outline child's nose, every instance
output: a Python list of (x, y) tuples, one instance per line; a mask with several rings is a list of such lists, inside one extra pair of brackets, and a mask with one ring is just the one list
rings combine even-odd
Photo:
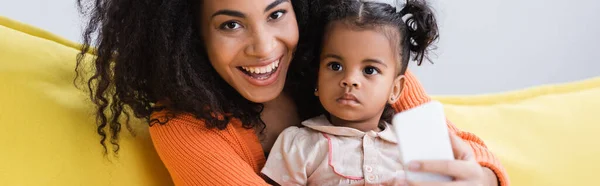
[(343, 88), (350, 87), (356, 88), (360, 88), (360, 84), (356, 79), (351, 76), (347, 76), (340, 82), (340, 86)]

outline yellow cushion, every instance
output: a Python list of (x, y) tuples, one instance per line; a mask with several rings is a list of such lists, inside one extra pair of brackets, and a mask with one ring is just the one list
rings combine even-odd
[[(95, 132), (93, 109), (85, 93), (72, 86), (74, 67), (78, 45), (42, 30), (0, 17), (0, 128), (0, 185), (172, 185), (168, 174), (154, 151), (144, 121), (135, 120), (137, 136), (133, 137), (126, 132), (122, 133), (122, 148), (118, 158), (104, 157)], [(513, 185), (592, 185), (596, 183), (592, 176), (600, 162), (596, 157), (600, 157), (599, 117), (600, 103), (600, 77), (580, 82), (539, 87), (520, 91), (491, 95), (434, 97), (444, 103), (448, 117), (462, 129), (475, 133), (482, 138), (503, 163), (507, 169)]]
[(169, 175), (154, 150), (147, 131), (147, 126), (141, 121), (136, 121), (137, 138), (134, 138), (125, 131), (122, 136), (122, 148), (117, 159), (103, 154), (103, 150), (99, 143), (100, 138), (95, 132), (95, 125), (93, 113), (93, 107), (84, 93), (73, 86), (74, 69), (77, 45), (41, 30), (0, 17), (0, 185), (95, 185), (99, 186), (114, 185), (172, 185)]
[(543, 86), (519, 91), (490, 95), (443, 97), (434, 97), (444, 103), (447, 115), (459, 128), (474, 133), (483, 138), (487, 145), (501, 160), (506, 169), (513, 184), (526, 186), (541, 185), (547, 186), (584, 185), (597, 185), (598, 171), (600, 164), (600, 77), (583, 81), (558, 85)]

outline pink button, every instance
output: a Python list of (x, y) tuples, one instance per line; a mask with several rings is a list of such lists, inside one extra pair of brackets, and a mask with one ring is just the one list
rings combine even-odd
[(371, 175), (367, 177), (367, 181), (371, 182), (375, 181), (376, 177), (373, 175)]
[(372, 167), (368, 166), (365, 166), (365, 170), (368, 172), (372, 172), (373, 171)]

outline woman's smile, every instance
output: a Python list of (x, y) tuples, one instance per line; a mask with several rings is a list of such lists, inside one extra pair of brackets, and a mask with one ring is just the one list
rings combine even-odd
[(279, 66), (281, 61), (282, 56), (276, 59), (265, 61), (258, 65), (246, 66), (238, 66), (237, 68), (250, 84), (257, 86), (265, 86), (273, 84), (277, 79), (279, 75), (280, 70)]

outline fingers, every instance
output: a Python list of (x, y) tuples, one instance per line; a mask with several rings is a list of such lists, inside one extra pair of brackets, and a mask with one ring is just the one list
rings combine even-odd
[(459, 137), (456, 135), (452, 133), (450, 133), (450, 139), (452, 147), (453, 152), (456, 160), (473, 160), (475, 159), (472, 151), (472, 148)]
[(457, 180), (469, 179), (475, 177), (480, 177), (482, 171), (480, 165), (473, 161), (451, 160), (425, 160), (423, 161), (417, 161), (409, 163), (409, 170), (413, 171), (422, 172), (428, 172), (446, 175), (453, 177)]
[(472, 185), (479, 182), (483, 176), (482, 167), (476, 162), (473, 151), (470, 145), (463, 141), (463, 139), (452, 133), (450, 133), (450, 139), (455, 160), (428, 160), (416, 161), (409, 163), (408, 167), (410, 171), (419, 172), (429, 172), (449, 176), (454, 178), (454, 180), (450, 182), (407, 182), (408, 185), (415, 186), (455, 186)]

